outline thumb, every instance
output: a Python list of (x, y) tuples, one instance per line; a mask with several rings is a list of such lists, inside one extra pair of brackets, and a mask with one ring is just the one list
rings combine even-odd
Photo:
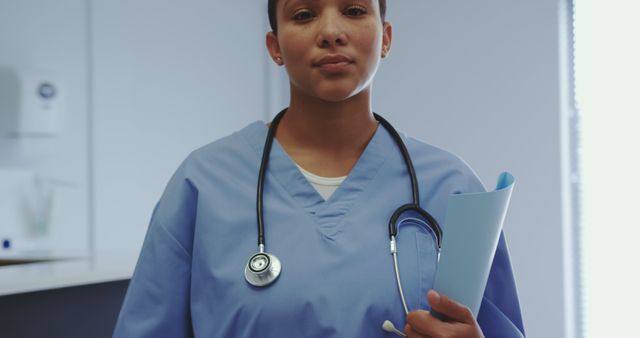
[(467, 306), (463, 305), (448, 297), (439, 293), (434, 290), (430, 290), (427, 295), (427, 299), (433, 311), (437, 313), (445, 316), (448, 320), (452, 320), (458, 322), (473, 324), (475, 320), (471, 311)]

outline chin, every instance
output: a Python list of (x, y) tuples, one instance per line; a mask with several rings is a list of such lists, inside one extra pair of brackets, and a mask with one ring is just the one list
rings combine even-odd
[(363, 89), (355, 86), (349, 86), (331, 85), (326, 88), (317, 88), (315, 92), (315, 96), (325, 101), (332, 102), (339, 102), (344, 101), (357, 95), (363, 91)]
[(354, 93), (350, 93), (346, 94), (341, 92), (337, 92), (333, 93), (324, 93), (320, 95), (317, 95), (318, 98), (324, 101), (331, 102), (335, 103), (345, 101), (355, 95)]

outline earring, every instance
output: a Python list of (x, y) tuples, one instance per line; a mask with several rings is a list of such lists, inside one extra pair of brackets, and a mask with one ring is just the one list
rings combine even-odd
[(277, 63), (280, 64), (282, 63), (282, 58), (279, 56), (277, 56), (276, 59)]

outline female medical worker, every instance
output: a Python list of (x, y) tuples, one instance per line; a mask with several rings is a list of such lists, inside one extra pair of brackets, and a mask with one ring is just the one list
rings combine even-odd
[[(389, 248), (388, 222), (396, 207), (412, 201), (412, 187), (401, 149), (386, 127), (379, 126), (371, 109), (372, 81), (381, 59), (388, 55), (392, 39), (392, 25), (384, 20), (385, 0), (269, 0), (269, 15), (273, 31), (266, 35), (267, 48), (275, 63), (286, 68), (290, 82), (291, 104), (279, 122), (270, 151), (265, 145), (269, 125), (258, 121), (233, 134), (194, 151), (176, 171), (156, 207), (116, 326), (115, 337), (393, 337), (380, 326), (387, 319), (410, 337), (523, 337), (523, 327), (505, 239), (500, 239), (477, 321), (467, 308), (431, 290), (437, 258), (437, 237), (418, 214), (409, 212), (398, 220), (398, 262), (409, 315), (403, 311)], [(471, 169), (456, 156), (408, 137), (401, 137), (413, 161), (419, 187), (420, 205), (442, 224), (448, 195), (452, 193), (482, 191), (483, 187)], [(248, 259), (258, 251), (256, 205), (257, 186), (263, 151), (268, 159), (264, 176), (263, 204), (265, 252), (271, 254), (254, 262), (258, 270), (276, 255), (281, 263), (281, 275), (267, 286), (254, 286), (245, 277)], [(444, 322), (427, 311), (432, 309), (448, 317)]]

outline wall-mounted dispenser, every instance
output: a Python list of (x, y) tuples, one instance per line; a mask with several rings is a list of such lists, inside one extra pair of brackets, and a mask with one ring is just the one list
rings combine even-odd
[(62, 108), (62, 93), (59, 81), (50, 74), (40, 71), (26, 71), (0, 66), (0, 134), (16, 137), (31, 136), (54, 136), (60, 132), (60, 120)]

